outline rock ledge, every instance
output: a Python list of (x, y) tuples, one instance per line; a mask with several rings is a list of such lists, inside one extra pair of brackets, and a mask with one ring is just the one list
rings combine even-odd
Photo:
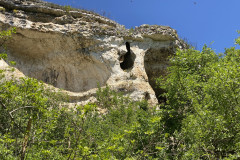
[(145, 99), (153, 104), (157, 104), (157, 96), (162, 92), (156, 87), (155, 78), (165, 74), (168, 63), (168, 56), (175, 54), (176, 48), (186, 48), (185, 44), (179, 39), (175, 30), (167, 26), (149, 25), (142, 25), (133, 29), (125, 29), (125, 27), (109, 19), (94, 13), (83, 10), (71, 9), (50, 3), (38, 0), (33, 0), (22, 2), (15, 0), (0, 0), (0, 25), (2, 31), (13, 27), (17, 27), (17, 32), (8, 43), (8, 55), (10, 60), (16, 61), (16, 68), (22, 73), (27, 76), (36, 78), (44, 82), (57, 88), (61, 88), (70, 95), (71, 103), (76, 104), (85, 104), (91, 101), (96, 101), (94, 98), (98, 84), (102, 87), (108, 85), (115, 90), (124, 92), (135, 100)]

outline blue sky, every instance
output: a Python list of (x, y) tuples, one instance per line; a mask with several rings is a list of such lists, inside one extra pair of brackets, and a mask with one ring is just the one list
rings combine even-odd
[(224, 48), (228, 48), (234, 45), (234, 39), (239, 36), (236, 31), (240, 29), (240, 18), (239, 14), (240, 0), (47, 0), (47, 1), (63, 5), (70, 5), (76, 8), (81, 8), (94, 11), (103, 14), (105, 11), (105, 15), (128, 28), (138, 26), (142, 24), (161, 25), (167, 25), (177, 30), (179, 36), (186, 39), (200, 50), (205, 43), (217, 52), (224, 52)]

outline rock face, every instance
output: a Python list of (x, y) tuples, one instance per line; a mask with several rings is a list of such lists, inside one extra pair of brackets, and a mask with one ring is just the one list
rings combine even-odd
[(84, 104), (90, 101), (94, 101), (94, 97), (98, 85), (102, 87), (108, 85), (112, 88), (130, 95), (134, 100), (147, 99), (149, 103), (156, 104), (157, 100), (156, 95), (159, 95), (161, 91), (156, 88), (154, 79), (162, 75), (166, 74), (166, 68), (168, 65), (167, 57), (174, 54), (176, 48), (184, 48), (184, 44), (178, 39), (176, 31), (166, 26), (157, 26), (143, 25), (134, 29), (127, 29), (113, 21), (94, 13), (83, 10), (72, 9), (37, 0), (30, 0), (22, 2), (18, 0), (0, 0), (0, 12), (0, 26), (2, 31), (13, 27), (17, 27), (17, 32), (8, 43), (8, 58), (17, 62), (16, 68), (25, 75), (31, 77), (36, 78), (55, 87), (64, 89), (70, 96), (71, 102)]

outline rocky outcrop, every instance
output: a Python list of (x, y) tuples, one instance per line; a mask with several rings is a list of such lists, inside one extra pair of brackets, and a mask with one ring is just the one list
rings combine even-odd
[(150, 103), (157, 104), (156, 93), (158, 96), (161, 91), (155, 87), (155, 78), (166, 73), (166, 68), (168, 64), (167, 56), (174, 54), (176, 48), (184, 48), (184, 44), (178, 39), (176, 31), (166, 26), (157, 26), (143, 25), (134, 29), (126, 29), (121, 25), (113, 21), (94, 13), (83, 10), (72, 9), (37, 0), (31, 0), (23, 2), (16, 0), (0, 0), (0, 5), (2, 8), (0, 15), (0, 26), (3, 31), (12, 27), (17, 27), (17, 32), (8, 43), (8, 58), (17, 62), (16, 68), (26, 76), (33, 77), (38, 79), (57, 88), (63, 88), (70, 96), (71, 102), (84, 104), (90, 101), (94, 101), (94, 97), (98, 85), (102, 87), (109, 85), (114, 89), (129, 94), (134, 100), (147, 99)]

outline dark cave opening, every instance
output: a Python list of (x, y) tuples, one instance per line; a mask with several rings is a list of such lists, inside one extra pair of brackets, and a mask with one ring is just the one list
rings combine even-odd
[(134, 64), (135, 56), (135, 54), (131, 51), (130, 47), (130, 43), (128, 42), (124, 43), (126, 44), (127, 53), (123, 56), (123, 62), (120, 63), (121, 70), (122, 69), (124, 70), (132, 68)]
[(144, 67), (147, 74), (149, 83), (154, 91), (159, 103), (159, 104), (164, 103), (166, 103), (166, 99), (162, 94), (166, 92), (166, 91), (160, 88), (156, 81), (156, 78), (158, 78), (161, 76), (165, 77), (167, 74), (168, 60), (169, 54), (170, 56), (173, 52), (173, 51), (167, 48), (162, 48), (160, 49), (149, 49), (146, 53), (144, 57)]

